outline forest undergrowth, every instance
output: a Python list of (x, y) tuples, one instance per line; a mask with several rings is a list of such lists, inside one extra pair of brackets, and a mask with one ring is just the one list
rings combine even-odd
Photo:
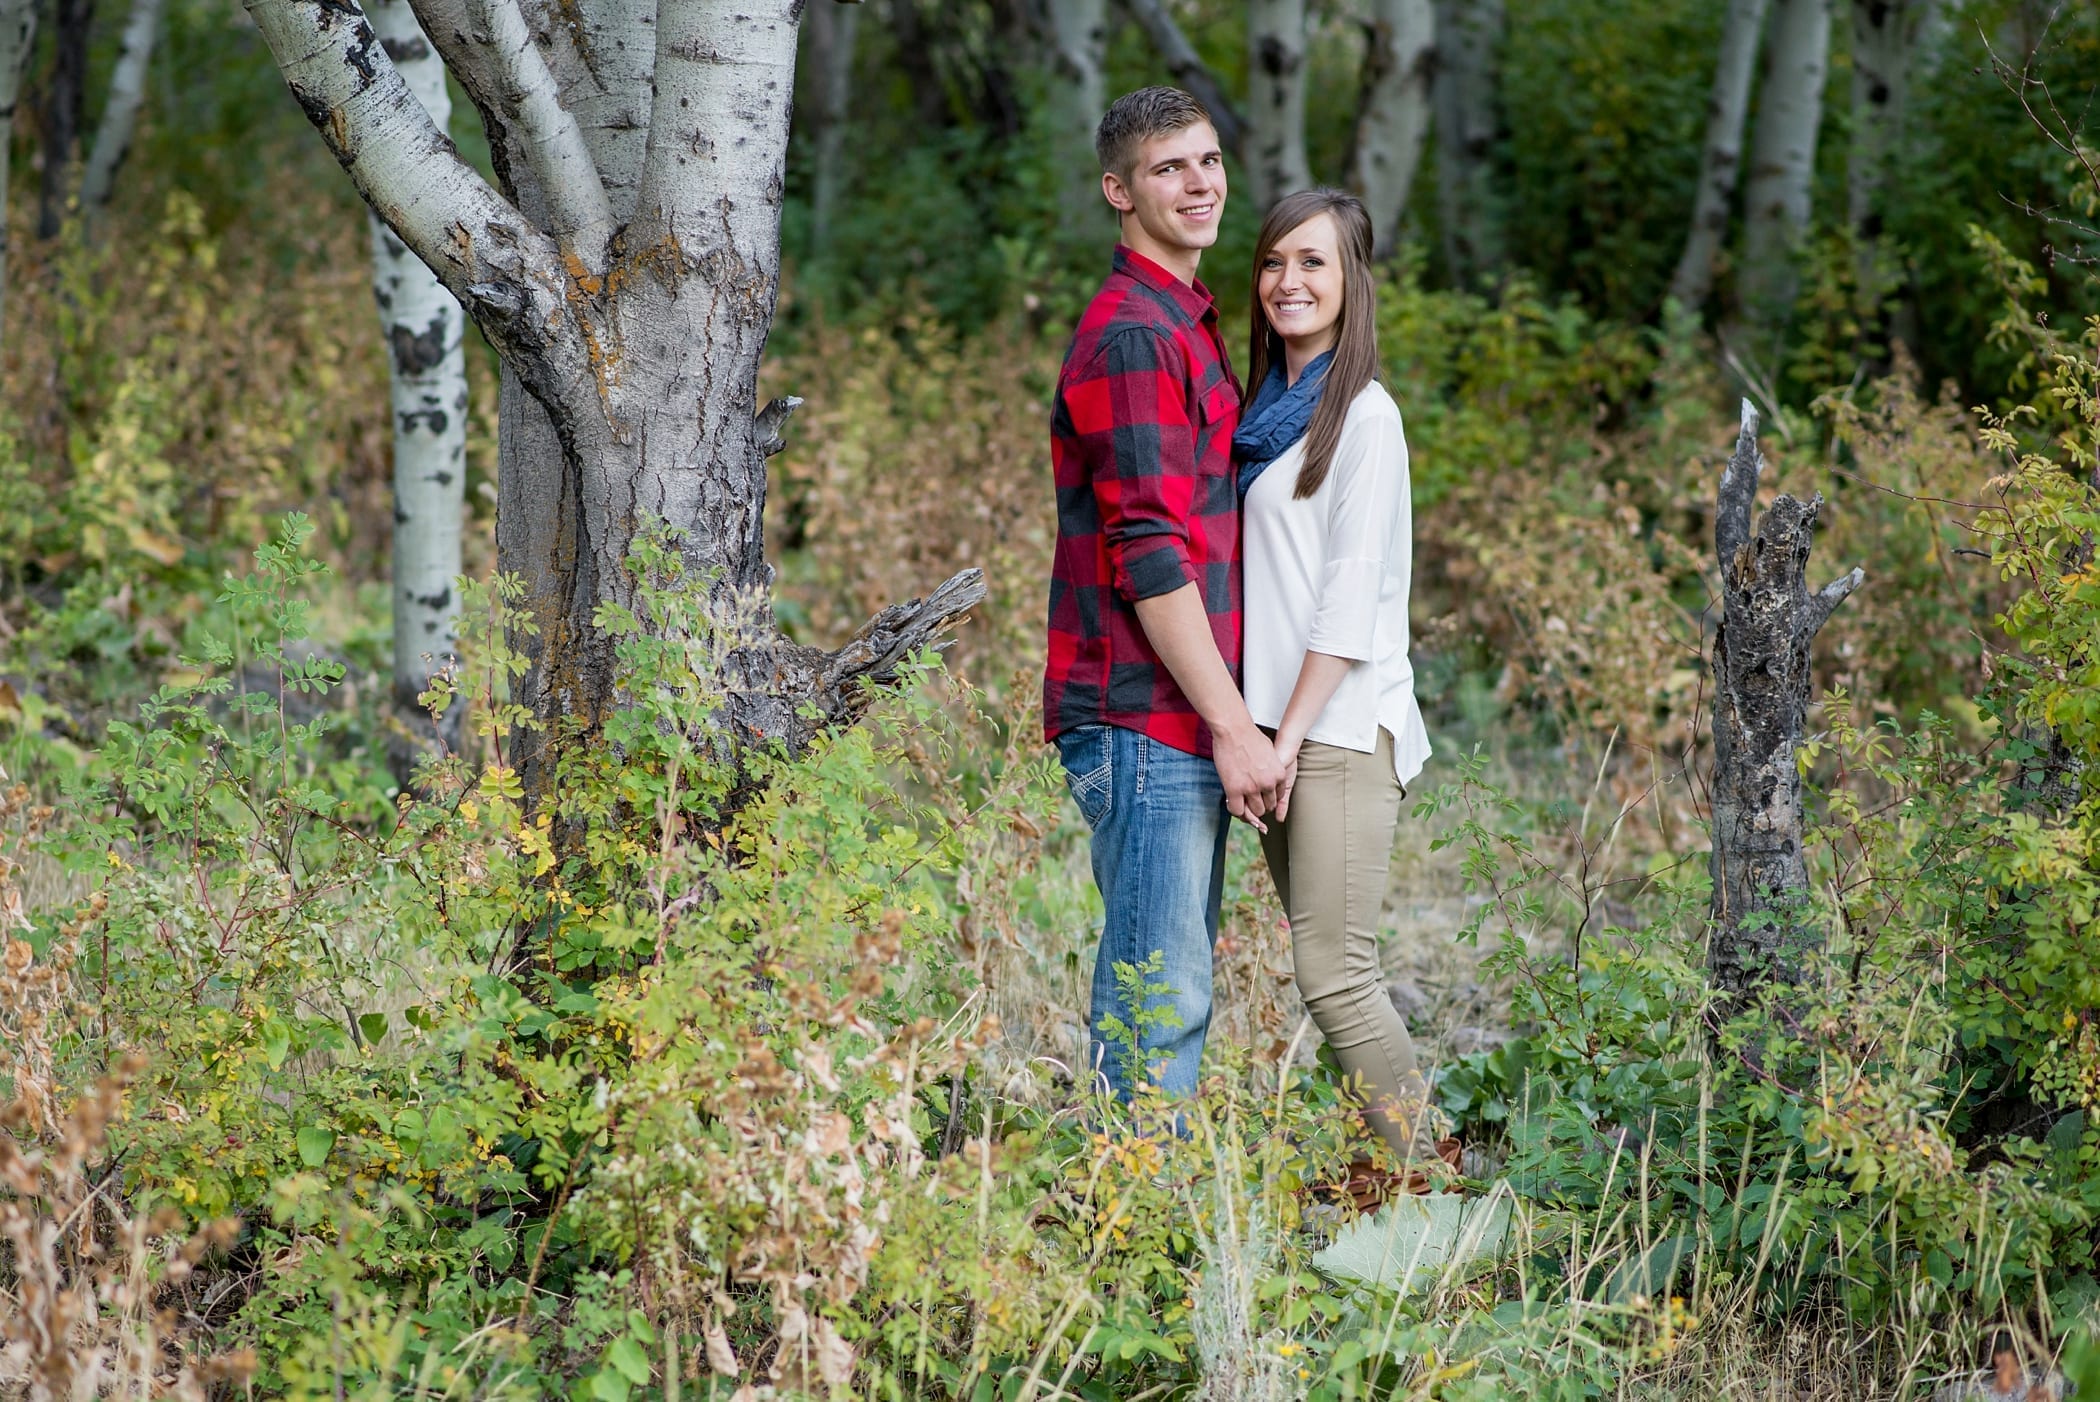
[(1381, 336), (1414, 456), (1421, 682), (1440, 756), (1416, 793), (1392, 899), (1390, 966), (1438, 1063), (1437, 1106), (1463, 1140), (1467, 1210), (1509, 1214), (1494, 1251), (1435, 1270), (1353, 1276), (1312, 1259), (1359, 1225), (1319, 1191), (1370, 1146), (1291, 992), (1281, 920), (1249, 841), (1236, 845), (1204, 1095), (1177, 1136), (1168, 1106), (1093, 1104), (1075, 1081), (1093, 915), (1081, 824), (1037, 735), (1034, 655), (1049, 528), (1040, 412), (1060, 344), (1025, 315), (974, 339), (932, 320), (801, 326), (768, 373), (807, 400), (770, 500), (783, 625), (812, 643), (972, 562), (993, 590), (956, 648), (825, 745), (739, 775), (709, 738), (717, 658), (756, 622), (700, 617), (663, 540), (633, 559), (649, 628), (614, 619), (628, 706), (596, 745), (566, 745), (551, 802), (528, 805), (517, 769), (517, 600), (478, 516), (465, 662), (430, 702), (465, 709), (469, 742), (400, 792), (384, 765), (383, 446), (359, 406), (383, 401), (378, 352), (338, 351), (328, 328), (365, 311), (358, 277), (253, 282), (178, 195), (159, 206), (152, 259), (97, 262), (91, 244), (36, 277), (55, 336), (6, 360), (8, 406), (60, 384), (61, 409), (0, 424), (0, 790), (0, 1395), (391, 1397), (1348, 1398), (1914, 1396), (2003, 1354), (2100, 1390), (2100, 950), (2100, 583), (2092, 564), (2100, 325), (2067, 338), (2036, 324), (2008, 254), (2003, 354), (2028, 364), (2027, 407), (1979, 414), (1893, 354), (1851, 387), (1776, 418), (1775, 486), (1828, 497), (1817, 560), (1870, 577), (1819, 640), (1811, 864), (1823, 954), (1810, 981), (1744, 1010), (1718, 1005), (1703, 973), (1711, 496), (1735, 417), (1700, 337), (1604, 324), (1516, 279), (1495, 298), (1429, 289), (1405, 261), (1381, 285)]

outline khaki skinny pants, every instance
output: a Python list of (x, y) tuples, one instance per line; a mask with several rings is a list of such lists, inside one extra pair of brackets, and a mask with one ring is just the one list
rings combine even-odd
[(1375, 754), (1309, 741), (1303, 743), (1287, 821), (1271, 821), (1262, 846), (1290, 924), (1296, 981), (1310, 1014), (1360, 1095), (1365, 1118), (1403, 1164), (1418, 1156), (1426, 1093), (1411, 1036), (1385, 989), (1378, 953), (1380, 918), (1387, 889), (1390, 854), (1405, 791), (1394, 776), (1393, 736), (1381, 727)]

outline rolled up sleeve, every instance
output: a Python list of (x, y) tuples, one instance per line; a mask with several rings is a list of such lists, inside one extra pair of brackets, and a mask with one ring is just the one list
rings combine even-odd
[(1076, 433), (1085, 447), (1116, 590), (1131, 602), (1170, 593), (1197, 579), (1190, 551), (1189, 520), (1197, 498), (1196, 435), (1186, 397), (1187, 373), (1180, 350), (1169, 337), (1149, 328), (1132, 327), (1107, 337), (1083, 375), (1067, 386), (1066, 397)]
[(1357, 661), (1373, 658), (1383, 581), (1394, 565), (1394, 550), (1407, 550), (1410, 515), (1407, 450), (1399, 418), (1383, 413), (1349, 425), (1338, 444), (1332, 463), (1326, 558), (1307, 646), (1311, 651)]

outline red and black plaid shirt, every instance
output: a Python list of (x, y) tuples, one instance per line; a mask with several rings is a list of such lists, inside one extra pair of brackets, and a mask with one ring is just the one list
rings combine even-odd
[(1200, 282), (1191, 287), (1144, 256), (1118, 245), (1112, 272), (1082, 317), (1061, 370), (1052, 413), (1052, 452), (1059, 528), (1049, 593), (1044, 719), (1046, 739), (1083, 724), (1103, 722), (1142, 733), (1179, 750), (1209, 756), (1211, 736), (1143, 632), (1133, 604), (1197, 583), (1223, 661), (1238, 677), (1242, 633), (1238, 498), (1230, 449), (1241, 397), (1220, 337), (1212, 296)]

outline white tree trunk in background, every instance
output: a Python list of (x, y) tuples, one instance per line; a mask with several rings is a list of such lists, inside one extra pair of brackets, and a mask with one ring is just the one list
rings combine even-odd
[(1900, 140), (1910, 74), (1922, 39), (1931, 25), (1934, 0), (1852, 0), (1852, 123), (1848, 161), (1848, 221), (1855, 241), (1856, 269), (1861, 291), (1874, 298), (1882, 291), (1883, 271), (1878, 266), (1883, 216), (1881, 201), (1889, 162)]
[(1351, 183), (1362, 196), (1373, 223), (1376, 256), (1385, 257), (1393, 253), (1429, 126), (1432, 76), (1436, 59), (1435, 11), (1431, 0), (1373, 0), (1368, 20), (1364, 92), (1354, 138)]
[(1066, 179), (1059, 203), (1060, 232), (1067, 240), (1091, 234), (1099, 239), (1110, 226), (1107, 206), (1100, 193), (1100, 173), (1093, 147), (1093, 135), (1105, 106), (1105, 67), (1109, 30), (1108, 0), (1056, 0), (1048, 6), (1053, 65), (1050, 114), (1060, 139), (1058, 158)]
[(816, 2), (805, 12), (813, 70), (814, 97), (809, 114), (813, 144), (812, 243), (820, 250), (827, 247), (846, 176), (846, 142), (860, 6)]
[(1246, 164), (1256, 210), (1263, 213), (1280, 197), (1312, 185), (1305, 133), (1306, 0), (1249, 0), (1247, 132)]
[(33, 46), (36, 22), (36, 0), (0, 0), (0, 347), (5, 347), (5, 291), (9, 249), (8, 183), (14, 115), (19, 95), (21, 76)]
[[(638, 603), (626, 557), (651, 518), (676, 529), (694, 587), (745, 641), (721, 662), (731, 725), (740, 737), (802, 744), (861, 705), (860, 681), (892, 678), (902, 656), (983, 595), (980, 577), (967, 571), (924, 600), (886, 610), (837, 655), (790, 645), (771, 629), (761, 528), (768, 452), (777, 450), (785, 405), (756, 406), (757, 369), (778, 296), (780, 212), (801, 0), (651, 5), (645, 0), (567, 0), (528, 9), (517, 0), (412, 0), (425, 32), (485, 119), (503, 193), (461, 162), (351, 0), (246, 0), (292, 92), (371, 208), (474, 317), (503, 360), (497, 563), (521, 578), (537, 632), (513, 638), (531, 665), (513, 693), (553, 729), (595, 730), (617, 703), (612, 639), (596, 623), (602, 606)], [(540, 793), (549, 775), (544, 749), (518, 755), (528, 789)]]
[(1789, 313), (1798, 287), (1797, 255), (1811, 218), (1814, 170), (1831, 36), (1831, 0), (1773, 0), (1745, 200), (1745, 239), (1741, 291), (1744, 308), (1753, 323), (1771, 327), (1782, 325)]
[(1728, 0), (1712, 90), (1696, 197), (1687, 240), (1671, 282), (1671, 293), (1686, 310), (1696, 313), (1711, 292), (1714, 266), (1727, 232), (1741, 165), (1743, 140), (1756, 59), (1770, 0)]
[[(468, 399), (464, 350), (464, 316), (457, 300), (375, 214), (369, 216), (373, 256), (373, 289), (390, 366), (393, 431), (393, 691), (395, 716), (420, 740), (427, 731), (417, 697), (456, 655)], [(368, 0), (367, 16), (383, 48), (438, 131), (448, 130), (451, 106), (443, 64), (405, 0)], [(446, 711), (438, 735), (449, 749), (459, 746), (459, 707)]]
[(1500, 49), (1505, 23), (1503, 0), (1436, 0), (1437, 62), (1433, 86), (1439, 179), (1439, 217), (1447, 273), (1453, 282), (1464, 287), (1501, 267), (1501, 234), (1492, 164), (1500, 111)]
[(1145, 33), (1176, 84), (1200, 101), (1210, 112), (1223, 149), (1244, 161), (1247, 126), (1246, 119), (1230, 101), (1216, 75), (1204, 64), (1166, 7), (1165, 0), (1123, 0), (1124, 7)]
[(80, 193), (83, 216), (91, 225), (110, 199), (116, 172), (128, 152), (144, 96), (148, 70), (160, 23), (163, 0), (132, 0), (103, 112), (87, 156)]

